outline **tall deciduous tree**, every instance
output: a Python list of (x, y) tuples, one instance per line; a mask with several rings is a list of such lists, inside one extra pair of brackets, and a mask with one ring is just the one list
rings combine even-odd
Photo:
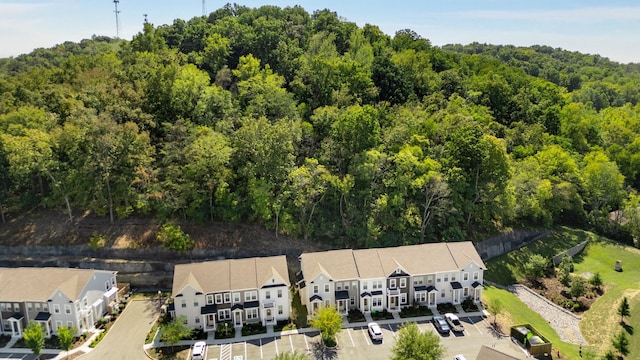
[(161, 331), (160, 340), (169, 344), (172, 348), (181, 340), (189, 336), (192, 330), (188, 328), (186, 324), (186, 320), (184, 316), (182, 316), (162, 325), (160, 331)]
[(293, 205), (297, 210), (298, 216), (304, 239), (307, 240), (311, 230), (311, 226), (317, 206), (321, 202), (325, 195), (330, 182), (331, 175), (328, 170), (315, 159), (306, 159), (304, 165), (292, 171), (289, 177), (290, 186)]
[(405, 322), (400, 328), (397, 334), (397, 338), (392, 350), (392, 360), (439, 360), (444, 358), (445, 349), (440, 343), (439, 336), (434, 333), (429, 331), (421, 332), (416, 324), (412, 322)]
[(67, 326), (59, 326), (57, 329), (57, 334), (59, 342), (60, 347), (62, 350), (67, 352), (67, 358), (69, 349), (70, 350), (75, 334), (74, 328)]

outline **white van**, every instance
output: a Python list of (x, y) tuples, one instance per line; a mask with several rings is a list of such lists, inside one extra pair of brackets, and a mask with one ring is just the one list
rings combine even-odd
[(454, 356), (454, 360), (467, 360), (465, 356), (461, 354), (456, 355)]
[(193, 346), (191, 358), (193, 360), (204, 360), (205, 358), (206, 349), (207, 347), (206, 342), (202, 341), (198, 341), (200, 342), (196, 342)]

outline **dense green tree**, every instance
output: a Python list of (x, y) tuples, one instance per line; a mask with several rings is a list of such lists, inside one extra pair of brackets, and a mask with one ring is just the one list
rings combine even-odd
[(336, 335), (342, 328), (342, 317), (335, 307), (322, 307), (314, 312), (313, 316), (310, 321), (311, 326), (319, 330), (324, 344), (327, 346), (334, 346), (336, 343)]
[(494, 316), (494, 327), (496, 326), (497, 316), (504, 310), (504, 306), (502, 302), (499, 298), (495, 297), (490, 299), (487, 304), (487, 311)]
[(407, 322), (403, 324), (398, 332), (397, 339), (393, 347), (391, 360), (436, 360), (443, 359), (445, 350), (440, 343), (439, 336), (434, 333), (429, 331), (425, 332), (421, 332), (416, 323), (411, 322)]
[(28, 348), (32, 350), (33, 354), (37, 357), (35, 358), (38, 359), (42, 350), (44, 349), (45, 341), (45, 336), (44, 331), (41, 325), (35, 321), (31, 321), (28, 325), (23, 331), (23, 338)]
[(628, 317), (631, 316), (629, 303), (627, 297), (623, 297), (618, 307), (617, 312), (621, 317), (621, 323), (624, 323), (624, 316)]
[(57, 333), (59, 345), (62, 350), (67, 352), (67, 358), (68, 356), (68, 352), (72, 346), (75, 335), (75, 332), (73, 328), (68, 326), (59, 326), (57, 329)]
[(183, 315), (173, 320), (162, 325), (160, 329), (160, 340), (166, 343), (172, 347), (176, 345), (179, 341), (187, 337), (191, 334), (191, 329), (188, 328), (186, 324), (186, 320)]
[(626, 335), (624, 330), (621, 330), (611, 341), (614, 348), (620, 355), (620, 357), (626, 356), (630, 353), (630, 349), (629, 347), (630, 345), (629, 340)]
[(534, 254), (529, 257), (526, 263), (524, 263), (523, 267), (523, 271), (526, 276), (535, 281), (544, 276), (544, 272), (548, 264), (548, 260), (539, 254)]

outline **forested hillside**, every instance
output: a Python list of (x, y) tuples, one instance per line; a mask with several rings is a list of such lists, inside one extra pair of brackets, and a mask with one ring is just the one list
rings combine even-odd
[[(390, 37), (373, 24), (361, 28), (328, 10), (309, 13), (301, 8), (262, 7), (257, 9), (227, 5), (209, 15), (158, 27), (146, 22), (132, 41), (98, 37), (0, 61), (0, 200), (4, 218), (38, 207), (57, 209), (71, 217), (91, 212), (112, 220), (138, 215), (199, 222), (254, 222), (276, 233), (317, 240), (335, 246), (368, 247), (481, 238), (510, 227), (544, 227), (566, 223), (625, 239), (640, 236), (640, 200), (635, 191), (640, 185), (640, 71), (637, 65), (621, 65), (600, 57), (541, 47), (522, 48), (476, 44), (435, 47), (412, 31), (403, 30)], [(621, 222), (609, 222), (614, 210), (620, 216)]]

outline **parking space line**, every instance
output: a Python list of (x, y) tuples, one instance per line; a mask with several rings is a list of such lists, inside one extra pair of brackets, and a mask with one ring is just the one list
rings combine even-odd
[(371, 345), (370, 341), (369, 343), (368, 332), (363, 331), (362, 333), (365, 339), (365, 342), (368, 344), (366, 345)]
[(305, 343), (307, 351), (310, 351), (309, 345), (307, 340), (307, 336), (304, 334), (302, 335), (305, 341)]
[(246, 360), (247, 358), (247, 343), (248, 342), (244, 341), (244, 347), (245, 355), (244, 359)]
[(351, 334), (350, 328), (347, 328), (347, 334), (348, 334), (350, 339), (352, 343), (352, 346), (355, 347), (355, 344)]
[(292, 353), (293, 352), (295, 351), (294, 348), (292, 340), (292, 335), (289, 335), (289, 339), (291, 348)]
[(481, 335), (483, 334), (481, 330), (477, 327), (475, 322), (469, 317), (468, 318), (468, 319), (471, 323), (478, 331), (480, 334)]
[(276, 350), (276, 355), (279, 355), (279, 353), (277, 341), (276, 337), (274, 337), (274, 342)]
[(389, 323), (388, 326), (388, 327), (390, 331), (391, 331), (394, 338), (395, 340), (396, 336), (396, 335), (394, 331), (393, 330), (393, 329)]
[(260, 338), (259, 341), (260, 353), (261, 359), (264, 359), (262, 346), (262, 342)]

